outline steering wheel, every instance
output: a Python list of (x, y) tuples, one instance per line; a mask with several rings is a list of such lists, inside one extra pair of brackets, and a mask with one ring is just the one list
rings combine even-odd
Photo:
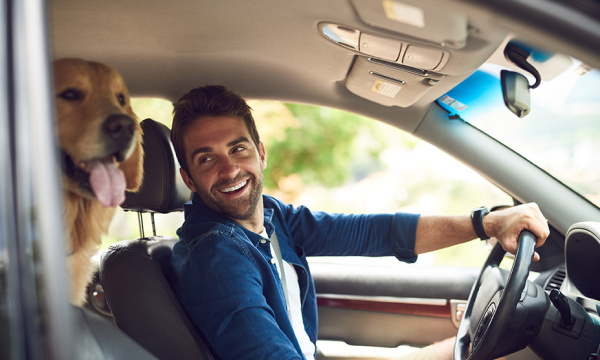
[(530, 231), (524, 230), (519, 235), (519, 244), (513, 265), (507, 281), (499, 265), (506, 253), (499, 243), (495, 245), (487, 259), (472, 289), (462, 318), (458, 329), (454, 352), (454, 360), (486, 360), (491, 359), (495, 345), (504, 332), (513, 315), (524, 290), (527, 280), (531, 263), (535, 252), (536, 238)]

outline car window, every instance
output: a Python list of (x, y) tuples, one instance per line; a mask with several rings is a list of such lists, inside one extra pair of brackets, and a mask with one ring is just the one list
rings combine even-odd
[[(433, 146), (399, 129), (377, 121), (332, 109), (267, 102), (255, 102), (252, 107), (260, 112), (256, 116), (259, 130), (267, 134), (265, 140), (270, 166), (277, 168), (280, 163), (289, 164), (291, 158), (301, 163), (304, 155), (314, 170), (316, 156), (320, 155), (329, 160), (329, 154), (322, 154), (323, 148), (331, 145), (337, 159), (330, 163), (343, 164), (339, 170), (346, 175), (336, 183), (315, 180), (315, 175), (298, 173), (306, 168), (298, 164), (298, 172), (290, 171), (277, 177), (277, 187), (265, 189), (270, 193), (296, 205), (305, 205), (314, 210), (349, 213), (379, 213), (410, 212), (433, 215), (440, 214), (456, 215), (469, 214), (472, 208), (481, 205), (512, 204), (512, 199), (473, 171)], [(421, 255), (417, 263), (422, 265), (481, 266), (488, 250), (483, 242), (473, 242), (432, 253)], [(381, 265), (402, 266), (395, 258), (313, 258), (312, 262), (364, 263)], [(282, 155), (281, 143), (286, 143), (290, 149), (316, 147), (314, 152), (301, 150)], [(321, 138), (323, 133), (336, 135), (335, 143), (330, 144)], [(277, 153), (277, 159), (273, 160), (273, 152)], [(276, 120), (282, 116), (286, 121)]]
[[(249, 102), (267, 152), (268, 164), (265, 174), (265, 193), (295, 205), (304, 205), (314, 210), (348, 213), (382, 213), (405, 212), (435, 215), (439, 214), (454, 215), (469, 214), (472, 208), (482, 205), (512, 204), (512, 199), (475, 172), (433, 146), (401, 130), (374, 120), (330, 108), (257, 100)], [(480, 267), (486, 257), (488, 250), (484, 242), (472, 242), (466, 244), (419, 256), (418, 264)], [(131, 102), (140, 119), (150, 117), (171, 127), (171, 104), (164, 100), (152, 99), (135, 99)], [(121, 213), (115, 218), (105, 244), (122, 239), (137, 237), (137, 215)], [(160, 234), (173, 236), (183, 220), (182, 214), (156, 215), (156, 225)], [(354, 258), (319, 258), (310, 260), (315, 262), (368, 263), (402, 265), (395, 258), (364, 259)]]
[[(531, 111), (526, 117), (520, 118), (512, 114), (504, 105), (500, 85), (500, 66), (486, 65), (464, 82), (440, 99), (440, 103), (449, 111), (457, 114), (464, 120), (472, 124), (512, 149), (574, 190), (596, 205), (600, 207), (600, 159), (597, 155), (600, 151), (600, 94), (597, 90), (600, 86), (600, 70), (594, 69), (574, 59), (556, 53), (546, 61), (538, 65), (543, 80), (538, 88), (530, 89), (531, 101)], [(461, 105), (447, 106), (453, 102)], [(530, 85), (535, 81), (530, 78)]]

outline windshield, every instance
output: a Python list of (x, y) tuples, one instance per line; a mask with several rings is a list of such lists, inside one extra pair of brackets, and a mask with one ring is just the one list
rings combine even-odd
[[(537, 66), (544, 79), (538, 88), (530, 89), (531, 99), (531, 111), (525, 118), (519, 118), (509, 111), (504, 104), (499, 80), (501, 67), (493, 65), (486, 65), (438, 101), (442, 106), (514, 150), (586, 198), (600, 208), (600, 91), (600, 70), (592, 69), (578, 61), (561, 55), (553, 57), (552, 63)], [(533, 84), (534, 80), (530, 78), (528, 83)]]

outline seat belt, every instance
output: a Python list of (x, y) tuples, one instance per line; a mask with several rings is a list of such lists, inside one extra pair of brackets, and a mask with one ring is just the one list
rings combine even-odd
[(275, 230), (272, 236), (271, 241), (279, 266), (280, 272), (281, 272), (280, 276), (284, 293), (285, 300), (286, 306), (286, 310), (289, 318), (291, 319), (290, 312), (290, 308), (288, 292), (287, 283), (285, 273), (284, 265), (277, 236)]

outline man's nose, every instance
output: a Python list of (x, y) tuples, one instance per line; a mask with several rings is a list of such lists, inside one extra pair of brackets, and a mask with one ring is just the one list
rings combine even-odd
[(236, 161), (230, 157), (225, 157), (221, 159), (221, 162), (219, 170), (220, 177), (225, 178), (232, 178), (236, 176), (239, 171), (239, 167)]

